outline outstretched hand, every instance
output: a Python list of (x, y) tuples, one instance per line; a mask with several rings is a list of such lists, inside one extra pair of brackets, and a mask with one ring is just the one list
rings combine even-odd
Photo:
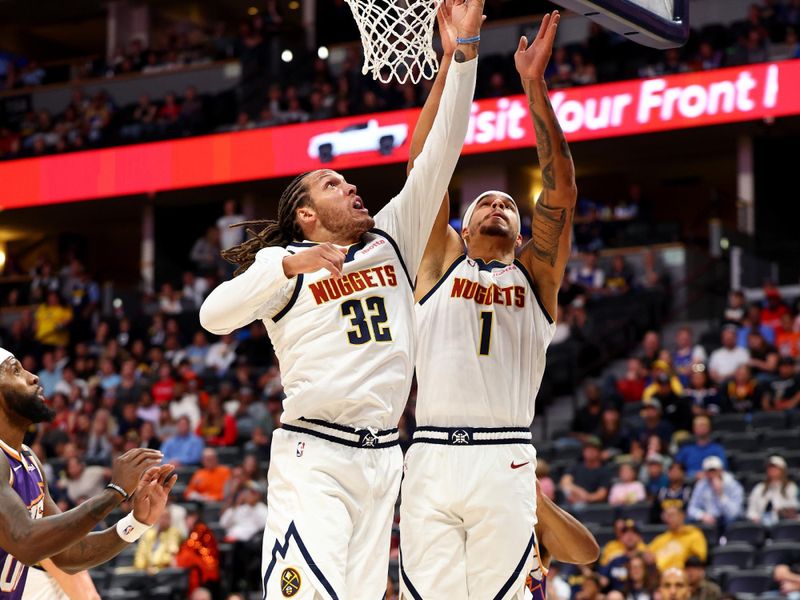
[(136, 489), (133, 499), (133, 514), (137, 521), (149, 525), (154, 525), (164, 511), (169, 494), (177, 480), (177, 474), (173, 474), (174, 466), (170, 464), (149, 468), (142, 476)]
[(444, 56), (452, 56), (456, 50), (457, 44), (456, 40), (457, 36), (457, 31), (452, 21), (452, 7), (446, 2), (442, 2), (437, 13), (437, 22), (443, 50)]
[(536, 36), (529, 47), (527, 37), (522, 36), (514, 56), (516, 68), (522, 80), (543, 79), (545, 70), (550, 59), (560, 17), (559, 11), (555, 11), (544, 16)]
[(484, 0), (445, 0), (444, 5), (446, 5), (451, 14), (451, 22), (460, 37), (470, 37), (478, 35), (485, 18), (483, 14)]

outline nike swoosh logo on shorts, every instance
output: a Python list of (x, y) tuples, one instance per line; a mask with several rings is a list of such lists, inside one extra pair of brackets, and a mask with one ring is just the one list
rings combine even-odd
[(511, 469), (517, 469), (529, 464), (529, 461), (524, 462), (519, 464), (514, 464), (516, 463), (512, 461), (511, 466), (510, 464)]
[(21, 467), (21, 465), (14, 467), (13, 470), (16, 471), (20, 469)]

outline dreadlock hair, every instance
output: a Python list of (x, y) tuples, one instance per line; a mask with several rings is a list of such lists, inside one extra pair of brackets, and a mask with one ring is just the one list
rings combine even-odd
[[(308, 187), (303, 179), (313, 171), (307, 171), (297, 176), (286, 188), (279, 199), (277, 220), (257, 220), (245, 221), (230, 225), (230, 227), (246, 227), (246, 231), (251, 237), (242, 243), (222, 251), (221, 255), (223, 259), (237, 266), (233, 276), (237, 276), (248, 269), (255, 260), (256, 253), (263, 248), (287, 245), (296, 239), (302, 239), (303, 235), (302, 231), (295, 219), (297, 209), (309, 205), (311, 201)], [(259, 231), (253, 230), (250, 226), (261, 226)]]

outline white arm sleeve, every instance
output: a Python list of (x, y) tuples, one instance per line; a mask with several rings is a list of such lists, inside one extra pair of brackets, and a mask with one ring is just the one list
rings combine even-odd
[(376, 227), (383, 230), (395, 239), (410, 276), (414, 280), (444, 195), (448, 187), (462, 148), (467, 131), (476, 78), (477, 58), (463, 63), (452, 63), (448, 72), (439, 108), (426, 141), (402, 190), (375, 217)]
[(209, 295), (201, 306), (199, 316), (201, 325), (210, 332), (221, 336), (248, 324), (257, 319), (271, 316), (269, 312), (271, 307), (279, 307), (280, 303), (293, 288), (294, 278), (290, 279), (285, 276), (282, 262), (284, 258), (291, 255), (284, 247), (270, 247), (259, 250), (256, 255), (254, 263), (242, 274), (217, 286)]

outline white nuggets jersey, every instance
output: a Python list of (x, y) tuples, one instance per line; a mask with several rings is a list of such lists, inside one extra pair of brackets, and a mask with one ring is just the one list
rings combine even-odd
[(416, 415), (418, 425), (445, 427), (529, 427), (534, 417), (535, 401), (545, 367), (546, 350), (554, 334), (555, 325), (536, 295), (531, 276), (519, 260), (509, 265), (496, 261), (488, 263), (462, 255), (449, 268), (437, 284), (416, 306), (418, 351), (417, 368), (418, 391)]
[[(326, 270), (299, 275), (284, 306), (264, 322), (280, 363), (283, 384), (286, 395), (282, 420), (286, 422), (300, 418), (319, 419), (339, 424), (384, 429), (395, 427), (407, 401), (414, 364), (413, 299), (412, 284), (395, 242), (385, 231), (373, 229), (365, 235), (363, 241), (348, 248), (341, 279), (335, 278)], [(315, 244), (311, 242), (295, 242), (286, 248), (291, 252), (301, 252)]]

